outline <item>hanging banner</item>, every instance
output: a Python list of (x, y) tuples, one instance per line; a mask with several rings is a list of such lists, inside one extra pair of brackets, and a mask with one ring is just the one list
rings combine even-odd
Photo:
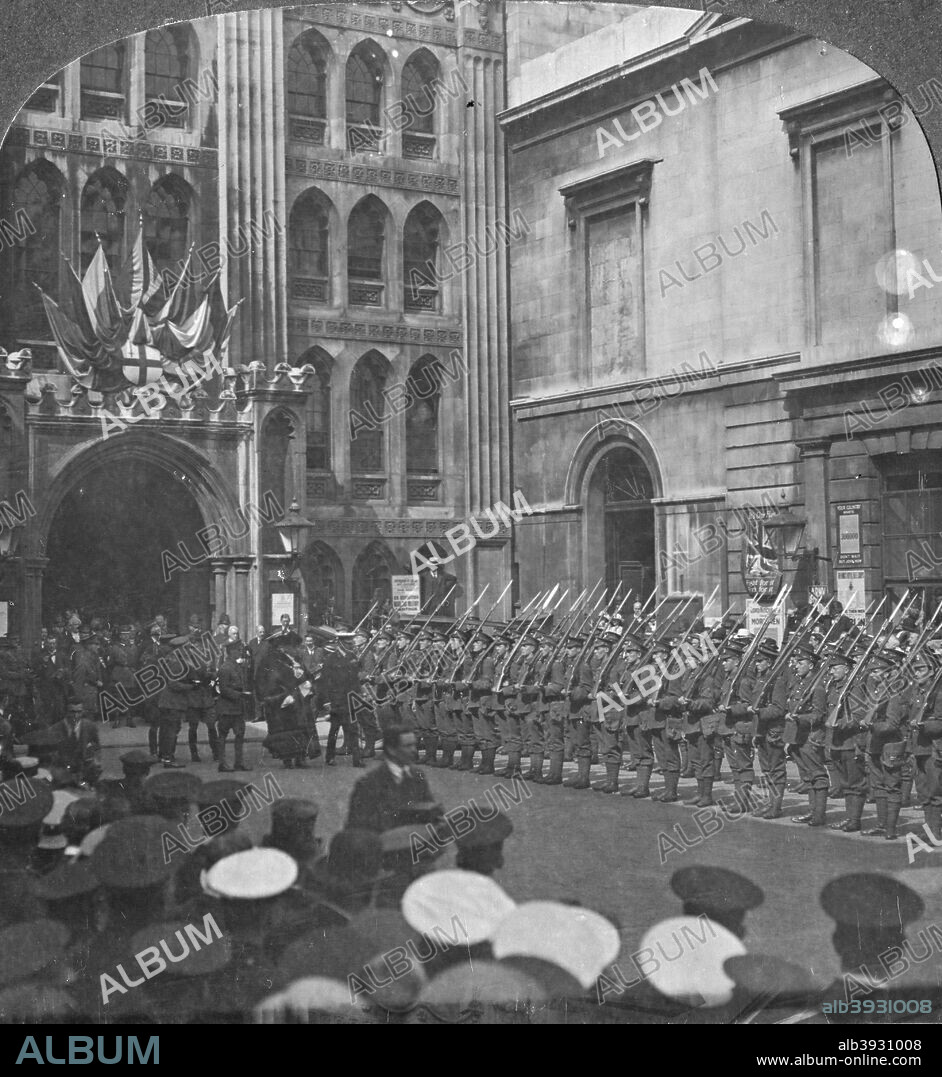
[(837, 519), (837, 538), (838, 542), (836, 563), (838, 567), (863, 565), (861, 538), (861, 503), (843, 503), (836, 505)]
[(743, 520), (741, 559), (741, 573), (746, 591), (751, 597), (775, 595), (779, 591), (782, 580), (782, 574), (775, 551), (765, 530), (763, 517), (750, 512)]
[(392, 587), (392, 599), (393, 607), (402, 614), (412, 615), (419, 613), (421, 602), (421, 584), (418, 576), (406, 575), (393, 575), (391, 579)]

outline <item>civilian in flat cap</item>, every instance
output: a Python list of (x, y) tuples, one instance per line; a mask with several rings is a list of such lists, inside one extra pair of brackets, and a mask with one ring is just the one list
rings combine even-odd
[(82, 788), (91, 788), (96, 783), (101, 772), (99, 761), (100, 745), (97, 722), (89, 717), (86, 702), (73, 694), (68, 700), (66, 716), (63, 721), (52, 726), (47, 731), (47, 735), (57, 737), (59, 741), (56, 762), (67, 771), (71, 782)]
[(504, 866), (503, 845), (513, 830), (512, 822), (504, 813), (499, 812), (493, 817), (482, 821), (476, 820), (476, 824), (472, 830), (456, 839), (457, 849), (456, 868), (491, 876)]
[(369, 772), (356, 783), (351, 796), (346, 827), (370, 830), (378, 833), (411, 823), (418, 805), (426, 804), (434, 801), (425, 775), (416, 765), (416, 737), (413, 729), (402, 726), (391, 726), (385, 731), (383, 746), (385, 763)]

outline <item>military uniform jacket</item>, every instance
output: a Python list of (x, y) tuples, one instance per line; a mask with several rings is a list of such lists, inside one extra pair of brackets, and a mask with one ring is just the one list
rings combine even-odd
[(610, 685), (619, 687), (613, 698), (623, 703), (621, 714), (623, 728), (633, 728), (639, 726), (643, 714), (647, 708), (647, 702), (636, 682), (630, 677), (635, 667), (629, 667), (627, 661), (623, 658), (618, 658), (610, 672)]
[(922, 696), (917, 686), (911, 685), (899, 693), (894, 695), (886, 702), (881, 702), (875, 712), (864, 746), (867, 753), (875, 755), (901, 755), (904, 746), (909, 738), (910, 715), (916, 711), (921, 701)]
[[(723, 736), (734, 736), (750, 738), (756, 734), (756, 724), (754, 718), (750, 711), (751, 701), (755, 694), (755, 680), (750, 672), (744, 672), (736, 688), (730, 695), (729, 709), (717, 712), (720, 720), (718, 731)], [(723, 676), (719, 683), (717, 698), (719, 703), (725, 700), (733, 680), (738, 674), (734, 672)]]
[(139, 647), (132, 645), (119, 644), (112, 644), (108, 651), (107, 664), (112, 684), (122, 684), (128, 687), (134, 684), (134, 672), (138, 667), (140, 655)]
[[(572, 662), (561, 652), (556, 657), (551, 664), (543, 691), (543, 698), (547, 703), (561, 700), (566, 695), (572, 674)], [(544, 660), (543, 666), (544, 672), (547, 665)]]
[[(496, 677), (496, 663), (492, 654), (487, 654), (479, 663), (470, 686), (470, 706), (493, 707), (495, 703), (495, 697), (493, 693), (493, 687)], [(478, 660), (475, 656), (472, 665)]]
[(218, 717), (242, 717), (244, 713), (251, 680), (249, 665), (250, 661), (246, 656), (233, 655), (226, 657), (219, 671), (218, 678), (219, 697), (216, 702), (216, 712)]
[(777, 674), (771, 684), (766, 687), (767, 674), (761, 678), (754, 675), (751, 681), (748, 697), (744, 696), (756, 711), (756, 736), (766, 738), (772, 743), (781, 743), (786, 711), (786, 680), (784, 674)]
[[(852, 689), (846, 693), (836, 721), (833, 725), (826, 724), (825, 744), (831, 749), (837, 751), (855, 751), (865, 743), (867, 737), (862, 724), (867, 709), (863, 700), (859, 699)], [(844, 683), (832, 682), (825, 685), (825, 707), (826, 723), (830, 723), (830, 717), (837, 706), (841, 693), (844, 689)]]
[(570, 690), (569, 695), (572, 713), (580, 713), (584, 717), (589, 704), (595, 707), (595, 701), (592, 695), (596, 679), (604, 663), (589, 657), (580, 663), (575, 673), (575, 683)]
[(690, 672), (690, 681), (682, 680), (682, 690), (688, 701), (686, 712), (687, 723), (685, 732), (689, 734), (699, 732), (707, 736), (715, 734), (719, 725), (721, 716), (716, 712), (720, 698), (719, 687), (725, 677), (720, 668), (704, 670), (700, 668)]
[(922, 757), (935, 755), (937, 764), (942, 765), (942, 689), (936, 688), (923, 708), (922, 703), (926, 689), (918, 688), (920, 695), (912, 700), (911, 706), (910, 737), (910, 746), (914, 755)]
[(433, 690), (433, 683), (431, 678), (435, 663), (435, 656), (430, 649), (426, 650), (410, 656), (410, 662), (414, 659), (413, 675), (414, 679), (414, 695), (417, 702), (426, 702), (432, 698)]
[(21, 696), (26, 694), (26, 665), (17, 649), (13, 648), (3, 647), (0, 650), (0, 695), (7, 694), (14, 696)]
[(826, 694), (823, 682), (818, 684), (803, 702), (798, 702), (816, 676), (816, 672), (813, 668), (804, 678), (794, 674), (786, 686), (786, 710), (792, 717), (785, 725), (784, 735), (786, 742), (799, 746), (803, 744), (811, 737), (815, 743), (824, 744), (824, 723), (827, 713), (826, 706)]

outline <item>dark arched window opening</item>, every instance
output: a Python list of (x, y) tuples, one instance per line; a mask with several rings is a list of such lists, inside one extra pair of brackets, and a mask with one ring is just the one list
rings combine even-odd
[(142, 209), (145, 242), (157, 268), (162, 274), (166, 269), (178, 276), (185, 262), (190, 236), (190, 214), (191, 198), (189, 186), (177, 177), (171, 176), (158, 181), (150, 191)]
[(410, 405), (406, 413), (406, 460), (408, 479), (408, 501), (413, 502), (438, 500), (439, 446), (439, 417), (441, 394), (441, 364), (433, 356), (425, 356), (412, 366), (406, 385)]
[(354, 623), (358, 623), (367, 613), (374, 601), (381, 609), (391, 603), (391, 566), (393, 562), (390, 552), (381, 543), (372, 543), (357, 560), (353, 573), (353, 605), (352, 618)]
[(640, 456), (631, 449), (621, 446), (612, 449), (600, 460), (592, 482), (601, 486), (604, 521), (605, 558), (607, 585), (612, 588), (622, 583), (622, 595), (630, 587), (635, 597), (644, 601), (656, 586), (655, 539), (654, 487), (650, 471)]
[(386, 403), (383, 393), (385, 388), (387, 367), (386, 361), (376, 353), (368, 353), (358, 361), (351, 377), (351, 432), (350, 455), (351, 470), (355, 473), (382, 472), (385, 466), (384, 458)]
[(82, 193), (81, 206), (81, 236), (80, 240), (82, 273), (87, 269), (97, 249), (99, 236), (112, 274), (121, 266), (125, 256), (125, 211), (127, 192), (127, 181), (123, 176), (111, 169), (96, 172), (88, 181)]
[(310, 30), (296, 40), (289, 51), (286, 64), (287, 68), (286, 92), (289, 121), (289, 137), (318, 144), (324, 144), (327, 115), (327, 48), (320, 35)]
[(381, 51), (370, 42), (362, 42), (352, 52), (347, 62), (345, 86), (348, 147), (353, 152), (379, 152), (383, 134), (381, 123), (381, 112), (384, 78), (384, 66)]
[(307, 419), (307, 454), (306, 465), (309, 470), (325, 471), (331, 468), (331, 362), (329, 357), (318, 349), (313, 349), (303, 355), (299, 361), (299, 366), (310, 365), (315, 369), (313, 392), (308, 396)]
[(360, 202), (350, 214), (347, 231), (347, 262), (349, 302), (353, 305), (368, 306), (381, 306), (383, 302), (385, 271), (386, 210), (382, 203), (374, 197), (368, 197)]
[(434, 158), (436, 145), (435, 138), (436, 114), (436, 83), (440, 83), (440, 69), (438, 63), (430, 53), (421, 52), (408, 61), (403, 70), (402, 85), (404, 116), (402, 143), (403, 156), (414, 158)]
[(30, 166), (22, 172), (15, 185), (13, 195), (13, 223), (22, 234), (27, 230), (19, 224), (28, 220), (32, 230), (10, 248), (12, 285), (10, 297), (10, 315), (18, 337), (48, 340), (51, 336), (42, 301), (35, 284), (55, 298), (58, 294), (61, 240), (61, 211), (64, 188), (61, 176), (53, 166), (42, 160)]
[(329, 212), (327, 202), (319, 192), (309, 190), (299, 197), (292, 208), (289, 220), (289, 235), (288, 266), (292, 298), (327, 303), (330, 299), (329, 242)]
[(429, 312), (438, 312), (441, 306), (440, 236), (442, 224), (441, 214), (429, 203), (423, 203), (411, 211), (405, 223), (403, 237), (403, 275), (404, 301), (406, 309)]

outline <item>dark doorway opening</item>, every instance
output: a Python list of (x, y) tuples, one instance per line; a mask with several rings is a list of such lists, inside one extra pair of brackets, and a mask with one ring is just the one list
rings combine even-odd
[[(189, 613), (199, 613), (205, 626), (209, 613), (209, 561), (196, 533), (206, 525), (194, 497), (191, 480), (183, 472), (134, 459), (118, 463), (109, 463), (82, 478), (64, 498), (51, 525), (46, 551), (49, 561), (43, 585), (43, 616), (45, 625), (68, 608), (78, 609), (86, 621), (95, 615), (115, 624), (124, 621), (146, 622), (162, 611), (173, 628), (183, 630)], [(192, 561), (200, 564), (189, 566), (181, 542)]]

